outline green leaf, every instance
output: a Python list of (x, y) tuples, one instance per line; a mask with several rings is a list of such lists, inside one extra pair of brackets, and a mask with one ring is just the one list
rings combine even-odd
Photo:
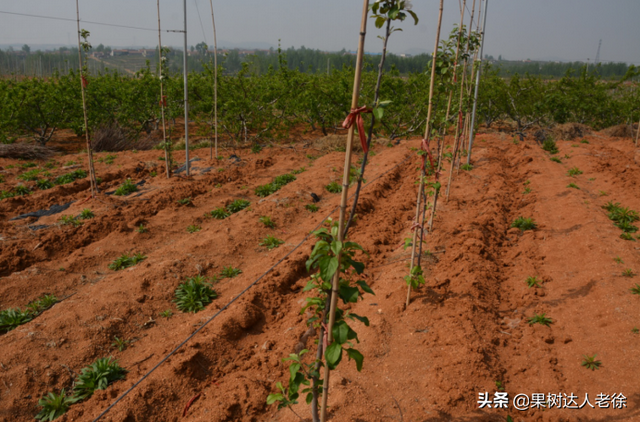
[(284, 400), (284, 398), (283, 394), (279, 393), (272, 393), (274, 394), (269, 394), (267, 398), (267, 405), (271, 405), (275, 403), (276, 402)]
[(384, 109), (379, 107), (377, 107), (373, 109), (373, 114), (376, 120), (381, 121), (383, 117), (384, 113)]
[(386, 20), (384, 17), (378, 16), (376, 19), (375, 24), (376, 28), (381, 28), (384, 24)]
[(340, 344), (344, 344), (348, 340), (349, 328), (345, 321), (338, 321), (334, 326), (332, 330), (333, 337), (334, 341)]
[(356, 284), (360, 286), (364, 292), (375, 295), (374, 291), (372, 290), (364, 280), (359, 280), (355, 282), (357, 283)]
[(339, 255), (342, 250), (343, 246), (343, 243), (339, 241), (335, 241), (331, 243), (331, 250), (336, 256)]
[(406, 12), (410, 14), (414, 20), (414, 24), (417, 25), (419, 21), (418, 17), (417, 17), (416, 13), (411, 10), (406, 10)]
[(341, 360), (342, 354), (342, 345), (336, 342), (333, 342), (327, 349), (325, 353), (325, 357), (329, 368), (333, 370), (338, 365)]
[(356, 303), (359, 297), (360, 293), (358, 287), (353, 287), (346, 285), (340, 285), (338, 295), (345, 303)]
[(348, 315), (362, 322), (365, 326), (369, 327), (370, 323), (367, 317), (363, 317), (358, 315), (354, 313), (352, 313)]
[(358, 350), (351, 348), (347, 349), (346, 348), (347, 355), (348, 353), (349, 359), (355, 360), (358, 372), (359, 371), (363, 370), (362, 369), (364, 357)]
[(319, 260), (320, 272), (320, 277), (324, 280), (329, 282), (332, 278), (338, 268), (338, 261), (337, 257), (324, 256)]

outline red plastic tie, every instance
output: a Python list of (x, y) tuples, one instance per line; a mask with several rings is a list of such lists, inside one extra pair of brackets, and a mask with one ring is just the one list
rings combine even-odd
[(362, 113), (370, 113), (373, 111), (365, 106), (356, 109), (352, 109), (350, 113), (342, 124), (343, 128), (348, 129), (355, 123), (356, 123), (362, 147), (364, 152), (367, 153), (368, 149), (364, 127), (364, 122), (362, 117)]
[(183, 411), (183, 417), (186, 417), (188, 411), (194, 401), (200, 397), (202, 393), (199, 393), (197, 394), (189, 400), (185, 407)]

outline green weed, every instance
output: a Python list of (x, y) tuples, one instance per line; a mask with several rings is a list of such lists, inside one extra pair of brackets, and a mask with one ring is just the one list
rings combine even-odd
[(59, 221), (61, 225), (72, 225), (75, 227), (77, 227), (83, 224), (80, 220), (75, 217), (71, 215), (63, 215), (57, 220)]
[(184, 206), (191, 205), (191, 197), (190, 197), (178, 200), (177, 201), (178, 205)]
[(23, 311), (18, 308), (13, 309), (7, 309), (0, 311), (0, 332), (7, 332), (12, 330), (32, 320), (34, 315), (28, 311)]
[(551, 157), (550, 160), (560, 164), (562, 164), (562, 160), (560, 158), (556, 157)]
[(338, 193), (342, 192), (342, 185), (339, 183), (335, 181), (334, 181), (324, 187), (326, 190), (331, 193)]
[(79, 401), (89, 399), (96, 390), (105, 390), (109, 384), (118, 380), (124, 379), (127, 371), (109, 357), (99, 359), (89, 367), (83, 368), (80, 374), (75, 381), (74, 390), (74, 399)]
[(614, 261), (619, 264), (621, 264), (625, 262), (618, 256), (614, 258)]
[(471, 171), (473, 169), (473, 165), (465, 163), (466, 164), (461, 165), (460, 168), (462, 170), (467, 171)]
[(225, 208), (221, 207), (213, 210), (208, 213), (204, 215), (210, 218), (222, 220), (230, 216), (231, 214)]
[(568, 188), (580, 189), (575, 183), (569, 183), (571, 184), (567, 185)]
[(54, 184), (50, 181), (46, 179), (40, 179), (36, 181), (36, 185), (38, 189), (42, 190), (46, 190), (51, 188), (54, 187)]
[(239, 269), (232, 266), (227, 266), (226, 268), (225, 266), (221, 272), (221, 275), (224, 279), (224, 277), (229, 278), (233, 278), (237, 276), (243, 272)]
[(174, 301), (178, 309), (182, 312), (190, 312), (195, 313), (202, 310), (218, 296), (216, 292), (211, 288), (211, 284), (207, 283), (207, 279), (202, 276), (199, 275), (189, 278), (178, 287), (175, 292), (176, 299)]
[(125, 253), (109, 264), (108, 268), (112, 270), (117, 271), (124, 269), (129, 268), (136, 265), (146, 259), (147, 257), (140, 253), (137, 253), (131, 256)]
[(275, 223), (272, 221), (270, 217), (266, 216), (263, 216), (259, 218), (259, 221), (264, 224), (265, 227), (274, 228), (276, 227)]
[(590, 370), (594, 371), (597, 369), (599, 369), (602, 364), (600, 360), (596, 360), (596, 354), (592, 355), (594, 356), (584, 355), (583, 356), (583, 361), (581, 365)]
[(523, 192), (523, 194), (528, 194), (532, 192), (532, 189), (530, 187), (526, 187)]
[(526, 279), (526, 282), (529, 288), (535, 287), (539, 287), (541, 280), (534, 276), (531, 276)]
[(636, 284), (633, 288), (630, 289), (631, 293), (636, 295), (640, 295), (640, 284)]
[(36, 181), (42, 171), (43, 170), (37, 169), (33, 169), (28, 171), (17, 176), (17, 179), (25, 181)]
[(131, 179), (127, 179), (120, 187), (118, 187), (114, 193), (114, 195), (119, 196), (126, 196), (130, 194), (138, 191), (138, 187), (133, 183)]
[(535, 222), (532, 218), (525, 218), (521, 216), (522, 217), (518, 217), (512, 224), (511, 227), (518, 228), (522, 231), (531, 230), (533, 230), (537, 228), (537, 224)]
[(636, 275), (632, 269), (627, 269), (622, 272), (622, 276), (626, 277), (630, 277), (630, 278), (635, 276)]
[(264, 246), (269, 250), (271, 250), (278, 247), (285, 242), (271, 235), (269, 235), (258, 245), (263, 246)]
[(187, 232), (190, 233), (195, 233), (201, 231), (202, 227), (198, 225), (189, 225), (187, 228)]
[(582, 139), (580, 142), (583, 144), (589, 144), (589, 141), (585, 139)]
[(231, 214), (236, 213), (250, 206), (250, 201), (242, 199), (238, 199), (229, 204), (227, 208), (227, 209)]
[(531, 325), (536, 324), (540, 324), (545, 326), (549, 326), (552, 322), (553, 321), (549, 318), (545, 316), (547, 315), (543, 313), (544, 314), (537, 314), (530, 318), (528, 322), (530, 326)]
[(167, 319), (172, 317), (173, 316), (173, 312), (169, 309), (160, 313), (160, 316)]
[(32, 192), (31, 191), (27, 186), (21, 185), (17, 185), (14, 189), (15, 194), (18, 195), (23, 196), (28, 195)]
[(91, 219), (95, 217), (95, 215), (92, 211), (91, 209), (83, 209), (80, 214), (78, 218), (84, 220)]
[(53, 421), (66, 413), (70, 406), (77, 401), (71, 396), (67, 397), (64, 389), (62, 389), (58, 395), (52, 392), (49, 393), (38, 401), (38, 405), (43, 408), (35, 417), (36, 420), (43, 421)]
[(319, 207), (314, 204), (307, 204), (306, 206), (305, 204), (305, 209), (309, 211), (314, 213), (318, 211), (319, 209)]
[(583, 174), (583, 172), (576, 167), (572, 167), (568, 172), (567, 175), (570, 177), (575, 177), (575, 176)]
[(56, 185), (62, 185), (66, 184), (71, 183), (79, 179), (86, 178), (87, 176), (87, 172), (81, 169), (76, 170), (76, 171), (62, 175), (56, 178), (53, 183)]
[(137, 232), (140, 233), (144, 233), (148, 232), (148, 228), (142, 224), (140, 224), (136, 229)]
[(556, 143), (553, 139), (549, 138), (548, 138), (543, 142), (542, 149), (550, 153), (551, 154), (555, 154), (559, 152)]
[(121, 352), (125, 350), (128, 346), (130, 342), (130, 340), (126, 340), (123, 338), (119, 338), (116, 336), (114, 336), (114, 341), (111, 346), (118, 349)]

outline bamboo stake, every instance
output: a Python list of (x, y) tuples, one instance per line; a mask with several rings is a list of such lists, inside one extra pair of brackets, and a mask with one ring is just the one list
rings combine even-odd
[[(377, 80), (373, 103), (375, 107), (378, 103), (383, 72), (387, 52), (388, 40), (391, 34), (391, 19), (388, 18), (385, 29), (385, 34), (381, 59), (379, 63)], [(368, 160), (369, 150), (363, 154), (363, 157), (352, 207), (349, 217), (347, 221), (344, 236), (346, 237), (351, 223), (355, 215), (364, 176), (364, 174)], [(371, 125), (368, 132), (367, 143), (367, 147), (370, 148), (375, 122), (375, 115), (372, 115)]]
[[(482, 65), (484, 44), (486, 31), (486, 19), (488, 7), (488, 0), (485, 0), (485, 6), (483, 24), (481, 32), (480, 64), (479, 64), (476, 76), (476, 81), (472, 114), (472, 129), (471, 134), (469, 140), (469, 146), (467, 160), (467, 164), (470, 164), (471, 153), (472, 151), (475, 131), (474, 131), (476, 115), (478, 96), (480, 80), (482, 69)], [(637, 145), (637, 139), (636, 142)]]
[(81, 86), (82, 100), (84, 120), (85, 132), (89, 165), (90, 186), (91, 192), (91, 197), (95, 199), (97, 192), (97, 184), (93, 162), (92, 149), (89, 133), (87, 109), (86, 103), (85, 86), (82, 59), (82, 55), (81, 32), (80, 27), (79, 4), (79, 0), (76, 0), (77, 22), (78, 47), (79, 57), (80, 82)]
[[(218, 86), (218, 72), (217, 57), (218, 53), (217, 44), (217, 38), (215, 22), (213, 5), (212, 0), (210, 0), (211, 11), (213, 28), (214, 44), (214, 129), (215, 133), (214, 137), (215, 141), (215, 153), (216, 159), (218, 156), (218, 118), (217, 114), (218, 110), (217, 104)], [(211, 145), (210, 146), (210, 159), (214, 158), (212, 155)]]
[[(435, 82), (436, 63), (438, 50), (438, 46), (440, 41), (440, 36), (443, 12), (443, 6), (444, 0), (440, 0), (439, 17), (433, 56), (432, 61), (428, 110), (425, 132), (424, 137), (428, 144), (430, 137), (430, 125), (432, 113), (433, 99), (433, 94)], [(421, 201), (423, 194), (425, 173), (423, 168), (421, 174), (416, 209), (415, 222), (419, 223)], [(416, 227), (413, 235), (411, 261), (410, 266), (410, 275), (412, 272), (414, 267), (416, 252), (417, 233), (420, 231), (420, 241), (422, 241), (423, 231), (423, 227)], [(409, 306), (411, 291), (411, 284), (408, 285), (407, 297), (405, 307)]]
[[(456, 127), (456, 132), (454, 144), (454, 148), (446, 191), (446, 203), (449, 199), (450, 189), (452, 181), (453, 171), (455, 164), (460, 141), (460, 132), (462, 129), (462, 106), (464, 98), (464, 89), (466, 76), (467, 60), (464, 61), (462, 76), (458, 117), (458, 123)], [(468, 36), (470, 36), (473, 24), (473, 20), (475, 9), (476, 0), (473, 0), (470, 23), (468, 32)], [(466, 50), (468, 53), (469, 47), (469, 41), (468, 40)]]
[(168, 149), (166, 142), (166, 134), (165, 111), (164, 87), (163, 82), (164, 82), (162, 46), (161, 35), (160, 3), (160, 0), (157, 0), (158, 20), (158, 32), (159, 42), (158, 46), (159, 56), (159, 65), (158, 70), (160, 81), (160, 97), (161, 113), (162, 121), (163, 141), (165, 156), (166, 175), (168, 179), (171, 177), (170, 160)]
[[(450, 89), (444, 127), (444, 132), (442, 135), (442, 141), (439, 146), (438, 151), (438, 166), (437, 171), (440, 172), (442, 165), (449, 119), (454, 90)], [(457, 70), (456, 70), (459, 57), (461, 39), (463, 32), (463, 22), (466, 6), (466, 0), (464, 0), (461, 9), (461, 14), (454, 64), (454, 70), (452, 76), (452, 84), (457, 83)], [(431, 232), (433, 228), (433, 223), (437, 207), (439, 194), (439, 190), (437, 190), (434, 195), (431, 209), (432, 209), (429, 220), (429, 227), (428, 231)]]
[[(354, 137), (355, 125), (351, 125), (348, 131), (343, 176), (343, 185), (340, 208), (338, 232), (338, 239), (341, 243), (344, 239), (344, 228), (348, 194), (353, 139)], [(369, 2), (369, 0), (364, 0), (363, 5), (359, 44), (357, 54), (354, 83), (352, 96), (351, 109), (356, 110), (358, 106), (365, 41)], [(332, 329), (335, 322), (335, 311), (337, 303), (340, 272), (338, 269), (333, 277), (331, 300), (329, 310), (329, 321), (327, 325), (327, 347), (333, 342), (333, 336)], [(330, 376), (330, 371), (329, 366), (325, 364), (324, 368), (323, 391), (320, 417), (322, 422), (326, 422), (327, 405)], [(340, 262), (340, 255), (338, 254), (338, 262)]]

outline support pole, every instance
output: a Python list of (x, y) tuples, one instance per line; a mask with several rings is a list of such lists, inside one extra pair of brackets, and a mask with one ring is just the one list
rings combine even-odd
[[(217, 57), (218, 53), (217, 44), (217, 38), (215, 22), (213, 5), (212, 0), (210, 0), (213, 30), (214, 42), (214, 128), (215, 150), (215, 157), (218, 158), (218, 114), (217, 116), (218, 109), (217, 105), (218, 85), (218, 72)], [(210, 159), (214, 158), (213, 157), (210, 149)]]
[[(348, 131), (343, 176), (341, 201), (339, 214), (338, 239), (341, 243), (344, 239), (344, 230), (349, 184), (349, 177), (351, 162), (354, 133), (356, 125), (351, 125)], [(354, 83), (352, 95), (351, 110), (356, 110), (358, 106), (366, 31), (369, 4), (369, 0), (364, 0), (363, 5), (359, 44), (357, 54)], [(338, 297), (338, 293), (340, 273), (339, 269), (340, 265), (340, 256), (338, 253), (338, 269), (333, 277), (331, 298), (329, 310), (329, 320), (327, 326), (327, 342), (326, 347), (330, 346), (333, 341), (332, 329), (335, 322), (335, 313)], [(320, 417), (322, 422), (326, 422), (327, 405), (330, 376), (330, 370), (328, 364), (325, 363), (324, 369), (323, 386), (323, 391)]]
[(81, 32), (80, 27), (79, 4), (79, 0), (76, 0), (77, 22), (78, 49), (79, 57), (79, 66), (82, 101), (84, 120), (84, 125), (87, 149), (90, 183), (91, 197), (95, 199), (97, 192), (97, 182), (93, 163), (92, 148), (90, 140), (89, 131), (87, 110), (85, 88), (85, 79), (82, 62), (82, 55)]
[(184, 102), (185, 134), (185, 138), (186, 176), (190, 176), (189, 149), (189, 141), (188, 137), (189, 133), (188, 125), (189, 121), (188, 110), (188, 63), (187, 28), (187, 2), (188, 1), (184, 0), (184, 55), (183, 59), (184, 73)]
[[(444, 0), (441, 0), (440, 3), (438, 25), (432, 61), (432, 66), (430, 80), (430, 87), (427, 118), (424, 138), (428, 146), (429, 143), (431, 129), (430, 127), (432, 112), (432, 103), (435, 81), (436, 64), (437, 58), (438, 47), (440, 40), (440, 36), (443, 12), (443, 6)], [(410, 267), (410, 275), (412, 275), (416, 256), (416, 247), (418, 239), (418, 231), (420, 231), (420, 243), (422, 240), (424, 228), (422, 227), (416, 227), (413, 235), (412, 246), (412, 251)], [(423, 168), (421, 173), (416, 208), (415, 224), (419, 224), (420, 211), (424, 188), (424, 180), (426, 176)], [(408, 285), (407, 295), (405, 308), (409, 306), (411, 291), (411, 284)], [(425, 201), (428, 201), (425, 196)]]
[(165, 156), (166, 177), (171, 178), (171, 166), (166, 137), (165, 108), (164, 85), (163, 62), (161, 32), (160, 5), (160, 0), (157, 0), (158, 18), (158, 34), (159, 42), (158, 46), (159, 58), (159, 62), (158, 71), (160, 79), (160, 99), (161, 113), (163, 137), (163, 141)]
[[(467, 164), (470, 164), (470, 161), (472, 150), (475, 132), (475, 123), (477, 107), (477, 103), (479, 90), (479, 85), (482, 67), (483, 57), (483, 49), (485, 41), (487, 9), (488, 5), (488, 0), (485, 0), (485, 6), (482, 30), (481, 46), (480, 51), (480, 60), (476, 76), (476, 81), (472, 114), (471, 124), (471, 128), (469, 142), (469, 147), (467, 160)], [(636, 146), (637, 144), (637, 138), (636, 140)]]

